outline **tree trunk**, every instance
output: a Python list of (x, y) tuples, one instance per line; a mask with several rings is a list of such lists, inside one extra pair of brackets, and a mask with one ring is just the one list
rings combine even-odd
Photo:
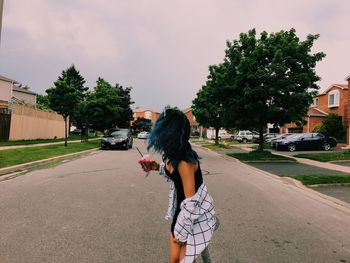
[(262, 124), (259, 128), (259, 143), (258, 150), (259, 152), (263, 152), (264, 148), (264, 141), (263, 132), (263, 128)]
[(67, 146), (67, 117), (64, 117), (65, 125), (65, 144), (64, 144), (66, 148)]
[(216, 127), (215, 130), (215, 145), (218, 145), (219, 143), (219, 130), (221, 129)]

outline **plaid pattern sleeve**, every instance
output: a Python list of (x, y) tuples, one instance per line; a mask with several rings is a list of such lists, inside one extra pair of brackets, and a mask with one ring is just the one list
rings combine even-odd
[(213, 200), (207, 191), (204, 181), (195, 195), (182, 201), (180, 208), (182, 209), (179, 214), (175, 225), (174, 232), (175, 238), (182, 242), (186, 242), (186, 254), (181, 263), (192, 263), (202, 252), (209, 244), (213, 234), (216, 223), (215, 211), (214, 210)]

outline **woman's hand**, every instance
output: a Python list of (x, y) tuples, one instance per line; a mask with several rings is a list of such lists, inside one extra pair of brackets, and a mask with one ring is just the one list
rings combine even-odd
[(143, 159), (141, 159), (137, 162), (142, 165), (141, 166), (144, 171), (148, 173), (149, 172), (153, 170), (159, 170), (159, 164), (155, 161)]

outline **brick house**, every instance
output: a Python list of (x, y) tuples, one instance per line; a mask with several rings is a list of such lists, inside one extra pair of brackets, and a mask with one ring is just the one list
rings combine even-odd
[(199, 135), (200, 131), (200, 127), (199, 124), (196, 120), (195, 115), (194, 117), (192, 108), (187, 108), (181, 111), (186, 115), (190, 123), (191, 129), (191, 135)]
[(160, 113), (152, 110), (153, 109), (145, 108), (137, 108), (133, 110), (133, 118), (134, 118), (132, 122), (138, 119), (139, 118), (143, 118), (151, 120), (152, 124), (153, 123), (157, 120), (160, 115)]
[(347, 84), (333, 84), (325, 91), (314, 98), (313, 102), (310, 106), (307, 116), (304, 118), (307, 124), (302, 127), (298, 127), (293, 123), (288, 124), (281, 128), (281, 132), (313, 132), (315, 128), (319, 127), (323, 121), (324, 117), (331, 113), (334, 113), (340, 116), (345, 127), (347, 127), (346, 138), (347, 145), (349, 145), (349, 141), (350, 136), (349, 132), (348, 119), (350, 115), (350, 94), (349, 96), (350, 88), (350, 76), (346, 77)]

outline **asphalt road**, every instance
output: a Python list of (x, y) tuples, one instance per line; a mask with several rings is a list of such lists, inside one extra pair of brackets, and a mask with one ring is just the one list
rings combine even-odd
[[(155, 173), (146, 178), (136, 163), (139, 157), (135, 148), (128, 151), (101, 151), (86, 157), (62, 164), (54, 168), (32, 172), (10, 180), (0, 182), (0, 262), (38, 263), (43, 262), (167, 262), (168, 245), (167, 241), (170, 225), (164, 218), (167, 205), (168, 188), (165, 180)], [(268, 175), (252, 167), (226, 159), (212, 152), (197, 149), (202, 158), (202, 166), (208, 188), (214, 199), (217, 213), (221, 221), (221, 225), (210, 246), (212, 261), (220, 263), (294, 262), (313, 263), (350, 262), (350, 208), (334, 202), (311, 190), (300, 189), (286, 182), (281, 178)], [(145, 144), (135, 139), (135, 143), (145, 152)]]

